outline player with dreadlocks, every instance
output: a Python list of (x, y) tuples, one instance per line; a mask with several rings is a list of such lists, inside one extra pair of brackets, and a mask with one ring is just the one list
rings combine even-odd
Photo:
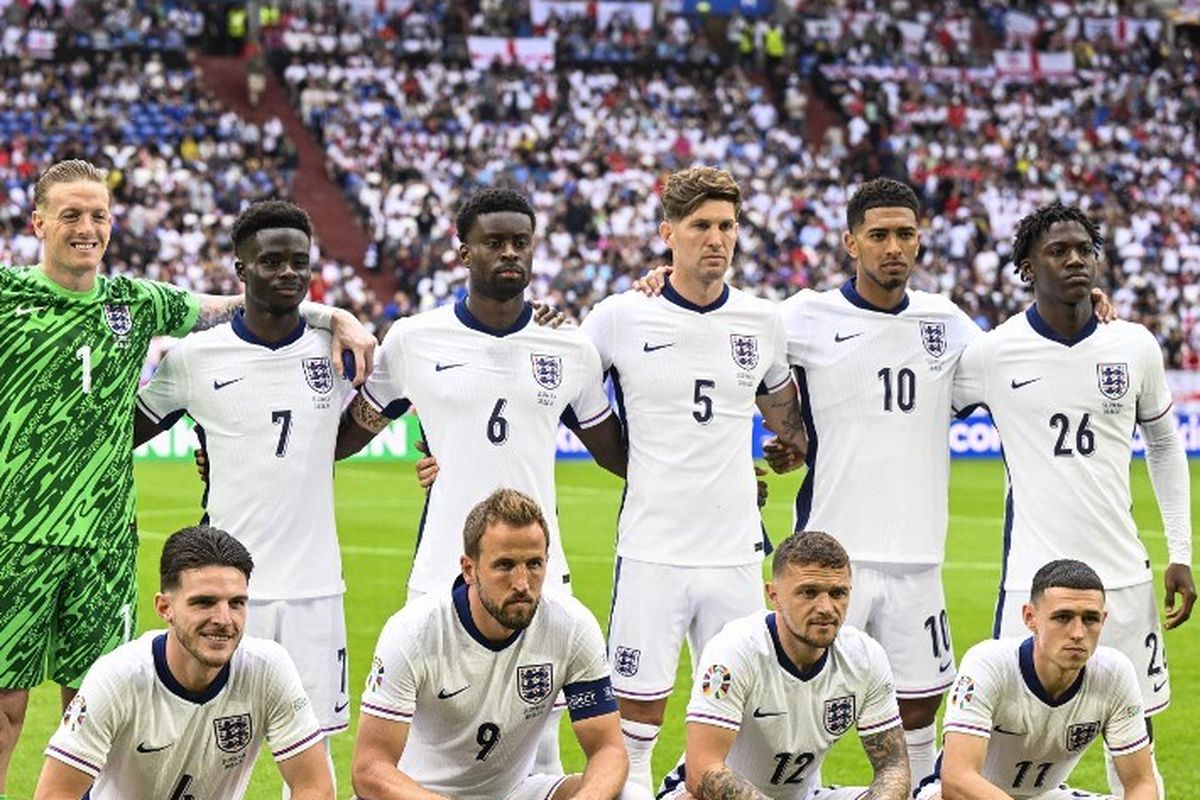
[[(1132, 429), (1140, 425), (1151, 480), (1167, 536), (1170, 563), (1164, 574), (1167, 630), (1187, 621), (1196, 598), (1191, 562), (1190, 488), (1184, 447), (1177, 432), (1160, 349), (1154, 335), (1141, 325), (1122, 321), (1097, 326), (1091, 293), (1101, 266), (1102, 236), (1096, 224), (1077, 207), (1055, 203), (1041, 208), (1019, 222), (1012, 257), (1020, 278), (1033, 286), (1034, 304), (966, 347), (955, 377), (954, 405), (957, 410), (986, 403), (1001, 434), (1008, 469), (1003, 570), (993, 634), (998, 637), (1023, 634), (1022, 612), (1034, 572), (1049, 559), (1078, 559), (1093, 565), (1107, 590), (1108, 621), (1100, 641), (1129, 655), (1139, 674), (1146, 720), (1168, 707), (1170, 693), (1162, 630), (1155, 605), (1150, 562), (1130, 511), (1132, 503), (1129, 476)], [(1119, 783), (1109, 759), (1109, 782), (1119, 796)]]

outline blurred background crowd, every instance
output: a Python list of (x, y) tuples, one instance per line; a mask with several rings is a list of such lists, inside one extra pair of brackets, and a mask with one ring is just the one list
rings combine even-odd
[[(913, 184), (924, 203), (924, 245), (914, 287), (947, 294), (987, 328), (1029, 303), (1009, 261), (1011, 235), (1019, 218), (1052, 199), (1081, 204), (1101, 222), (1107, 240), (1105, 285), (1122, 315), (1154, 330), (1172, 368), (1200, 369), (1200, 15), (1197, 3), (913, 0), (668, 0), (656, 3), (567, 0), (372, 0), (263, 3), (0, 0), (0, 262), (36, 262), (39, 246), (28, 225), (33, 179), (52, 160), (78, 155), (109, 169), (117, 222), (106, 262), (110, 272), (143, 274), (203, 291), (236, 292), (227, 234), (233, 215), (255, 198), (288, 197), (310, 209), (322, 248), (312, 296), (350, 308), (382, 334), (393, 319), (453, 300), (465, 290), (465, 270), (457, 263), (454, 212), (467, 193), (483, 185), (510, 184), (531, 194), (540, 218), (533, 293), (582, 318), (589, 306), (668, 257), (657, 237), (659, 186), (668, 172), (700, 162), (727, 167), (745, 192), (733, 284), (778, 300), (801, 289), (837, 287), (850, 272), (840, 243), (845, 201), (862, 180), (884, 174)], [(278, 87), (283, 106), (254, 113), (205, 82), (203, 60), (219, 53)], [(337, 227), (295, 187), (305, 169), (337, 187), (366, 246), (337, 258), (325, 253)], [(316, 158), (301, 158), (306, 137)]]

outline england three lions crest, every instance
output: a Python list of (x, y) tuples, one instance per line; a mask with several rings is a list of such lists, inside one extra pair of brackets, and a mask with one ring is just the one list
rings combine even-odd
[(925, 349), (932, 357), (939, 358), (946, 353), (947, 347), (945, 323), (939, 322), (934, 322), (920, 321), (920, 328), (921, 340)]
[(547, 390), (552, 390), (558, 388), (562, 380), (562, 358), (558, 356), (534, 353), (531, 357), (533, 376), (538, 385)]
[(253, 730), (251, 715), (248, 713), (232, 716), (217, 718), (213, 722), (217, 747), (223, 752), (234, 753), (241, 751), (251, 743)]
[(520, 699), (529, 704), (538, 704), (550, 697), (552, 689), (552, 665), (548, 663), (517, 667), (517, 691)]
[(329, 357), (304, 358), (302, 363), (305, 379), (312, 390), (321, 394), (327, 394), (333, 390), (333, 376)]
[(758, 342), (756, 336), (732, 334), (730, 337), (732, 358), (738, 367), (748, 372), (754, 370), (759, 362)]
[(128, 305), (116, 304), (105, 304), (103, 308), (104, 318), (109, 327), (116, 336), (121, 337), (127, 336), (131, 331), (133, 326), (131, 313)]
[(1097, 363), (1097, 372), (1098, 386), (1102, 395), (1109, 400), (1117, 400), (1125, 395), (1129, 387), (1128, 365), (1124, 363)]
[(823, 724), (828, 733), (834, 736), (841, 736), (854, 724), (856, 717), (856, 700), (853, 695), (849, 695), (824, 701)]

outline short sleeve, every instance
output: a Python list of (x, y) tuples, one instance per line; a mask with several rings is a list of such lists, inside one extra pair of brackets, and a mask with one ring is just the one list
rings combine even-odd
[(740, 729), (744, 712), (754, 691), (753, 667), (746, 655), (729, 637), (719, 635), (709, 641), (702, 653), (687, 709), (686, 722), (711, 725), (736, 731)]
[(785, 340), (785, 354), (787, 362), (791, 365), (802, 367), (806, 366), (807, 349), (806, 334), (809, 323), (805, 321), (804, 306), (806, 299), (806, 291), (803, 291), (785, 300), (779, 305), (778, 312)]
[(767, 393), (773, 393), (780, 390), (790, 381), (791, 375), (788, 363), (787, 338), (784, 331), (784, 327), (779, 309), (772, 306), (769, 332), (772, 358), (762, 379), (763, 384)]
[(1148, 333), (1143, 338), (1144, 347), (1143, 352), (1142, 379), (1137, 398), (1136, 416), (1139, 423), (1153, 422), (1168, 413), (1172, 409), (1173, 395), (1167, 382), (1161, 349), (1156, 340)]
[(901, 721), (892, 673), (887, 657), (881, 645), (871, 639), (867, 641), (870, 662), (870, 678), (864, 694), (856, 725), (860, 735), (873, 735), (899, 725)]
[(597, 304), (582, 322), (580, 328), (594, 346), (599, 356), (602, 373), (606, 373), (613, 365), (615, 356), (614, 327), (615, 302), (617, 298), (609, 298)]
[(323, 740), (323, 735), (310, 701), (305, 692), (298, 672), (290, 657), (282, 648), (272, 648), (270, 663), (270, 678), (268, 684), (266, 738), (276, 761), (281, 761), (296, 755)]
[(984, 335), (984, 331), (966, 313), (956, 306), (952, 305), (951, 316), (951, 325), (953, 329), (951, 340), (952, 345), (956, 344), (957, 355), (961, 354), (972, 342)]
[(76, 695), (66, 709), (59, 726), (46, 747), (44, 754), (93, 777), (97, 778), (107, 761), (114, 741), (124, 722), (124, 715), (129, 709), (121, 703), (122, 689), (105, 675), (103, 664), (98, 664), (89, 671)]
[(955, 370), (953, 386), (952, 407), (956, 413), (960, 413), (972, 407), (986, 402), (986, 372), (985, 339), (981, 336), (975, 338), (964, 350)]
[(146, 296), (153, 311), (154, 325), (154, 335), (183, 336), (192, 330), (201, 310), (199, 300), (191, 293), (165, 283), (146, 280), (137, 280), (137, 287)]
[(137, 407), (163, 429), (169, 429), (188, 407), (189, 399), (189, 386), (187, 364), (187, 354), (189, 349), (185, 341), (166, 352), (152, 380), (138, 391)]
[(376, 351), (373, 371), (363, 386), (363, 396), (374, 408), (385, 416), (394, 419), (402, 416), (409, 406), (405, 396), (405, 361), (403, 343), (404, 320), (400, 320), (390, 328), (382, 344)]
[(1113, 654), (1120, 657), (1115, 659), (1113, 674), (1114, 684), (1110, 693), (1109, 714), (1104, 723), (1103, 734), (1108, 751), (1115, 757), (1131, 754), (1146, 746), (1150, 740), (1146, 726), (1140, 687), (1133, 665), (1123, 654)]
[(616, 712), (618, 707), (611, 683), (610, 673), (603, 636), (599, 626), (592, 614), (582, 604), (578, 604), (574, 611), (576, 629), (570, 659), (567, 665), (563, 690), (571, 719), (575, 722), (599, 715)]
[(578, 421), (578, 427), (585, 429), (598, 424), (611, 414), (611, 407), (603, 383), (603, 371), (600, 365), (600, 357), (594, 345), (585, 338), (582, 344), (580, 362), (584, 375), (580, 383), (579, 391), (570, 403), (571, 409)]
[(965, 655), (960, 665), (958, 678), (952, 690), (943, 723), (943, 732), (955, 732), (990, 739), (996, 704), (999, 700), (1000, 682), (992, 669), (979, 655), (978, 650), (971, 650)]
[(407, 654), (420, 650), (397, 613), (386, 623), (380, 635), (361, 700), (360, 712), (394, 722), (411, 723), (416, 707), (417, 694), (420, 684), (419, 667), (409, 659)]

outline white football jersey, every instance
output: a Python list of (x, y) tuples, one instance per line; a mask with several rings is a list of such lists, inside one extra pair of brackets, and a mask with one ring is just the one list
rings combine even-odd
[(955, 367), (966, 344), (981, 334), (979, 328), (945, 296), (910, 290), (899, 307), (891, 312), (873, 307), (858, 294), (852, 279), (837, 290), (823, 292), (803, 291), (781, 303), (780, 314), (787, 334), (788, 362), (795, 367), (808, 435), (808, 471), (797, 496), (795, 528), (828, 531), (844, 545), (853, 560), (886, 563), (941, 564), (948, 520), (949, 451), (947, 441)]
[(783, 331), (773, 304), (727, 286), (719, 299), (703, 309), (682, 298), (668, 282), (661, 296), (647, 297), (635, 291), (607, 298), (593, 308), (581, 326), (595, 344), (612, 379), (629, 444), (628, 480), (619, 519), (617, 552), (620, 557), (676, 566), (731, 566), (759, 562), (764, 557), (764, 534), (758, 509), (751, 441), (757, 394), (779, 391), (790, 379), (784, 357)]
[(466, 586), (459, 577), (452, 590), (423, 595), (389, 618), (380, 635), (360, 708), (364, 714), (411, 725), (398, 769), (429, 791), (463, 800), (502, 798), (530, 773), (539, 740), (560, 689), (564, 692), (569, 713), (574, 721), (617, 711), (601, 631), (592, 614), (573, 597), (563, 594), (543, 594), (530, 626), (502, 643), (486, 639), (472, 621)]
[(262, 739), (267, 741), (277, 762), (290, 758), (324, 740), (293, 663), (278, 643), (246, 636), (214, 683), (202, 695), (191, 692), (178, 683), (166, 665), (166, 632), (155, 629), (101, 657), (93, 664), (44, 753), (96, 779), (88, 795), (93, 800), (128, 800), (132, 798), (193, 798), (197, 800), (229, 800), (243, 797)]
[(399, 417), (411, 404), (417, 411), (429, 450), (437, 458), (440, 473), (428, 496), (421, 522), (409, 587), (423, 593), (439, 591), (460, 573), (464, 522), (469, 511), (498, 487), (515, 488), (538, 501), (550, 529), (550, 550), (545, 588), (549, 591), (568, 591), (569, 575), (558, 528), (554, 474), (559, 420), (573, 416), (581, 428), (593, 427), (611, 414), (596, 350), (577, 328), (542, 326), (532, 322), (532, 308), (528, 303), (518, 321), (507, 331), (489, 330), (468, 311), (465, 300), (395, 322), (376, 355), (376, 367), (364, 388), (364, 397), (386, 416)]
[(1100, 326), (1093, 319), (1073, 342), (1063, 342), (1038, 315), (1035, 305), (972, 344), (963, 356), (957, 373), (954, 402), (959, 409), (980, 403), (986, 404), (1000, 433), (1007, 470), (1008, 492), (1005, 510), (1003, 588), (1027, 590), (1037, 569), (1054, 558), (1082, 559), (1096, 570), (1108, 590), (1151, 581), (1150, 563), (1131, 514), (1132, 501), (1129, 474), (1134, 423), (1153, 420), (1171, 411), (1172, 395), (1166, 383), (1161, 351), (1152, 334), (1140, 325), (1119, 321)]
[(1116, 649), (1100, 646), (1090, 658), (1075, 684), (1057, 699), (1051, 699), (1039, 681), (1033, 666), (1033, 637), (984, 641), (969, 649), (959, 666), (959, 675), (944, 717), (944, 730), (989, 739), (982, 776), (1014, 798), (1032, 797), (1064, 783), (1090, 742), (1102, 735), (1112, 756), (1127, 755), (1149, 744), (1142, 708), (1141, 694), (1132, 663)]
[(196, 421), (198, 437), (209, 458), (209, 483), (204, 502), (209, 523), (232, 534), (247, 547), (256, 564), (249, 590), (255, 600), (301, 599), (344, 593), (334, 511), (334, 455), (340, 416), (352, 387), (330, 362), (331, 338), (329, 332), (307, 327), (302, 320), (294, 334), (274, 345), (257, 340), (238, 311), (232, 322), (184, 338), (166, 354), (153, 380), (139, 391), (138, 408), (167, 428), (185, 412)]
[[(901, 724), (890, 667), (882, 647), (865, 633), (844, 625), (830, 648), (807, 672), (802, 672), (785, 653), (778, 639), (776, 613), (760, 611), (729, 623), (706, 644), (699, 662), (686, 717), (688, 724), (707, 724), (738, 732), (725, 764), (754, 784), (759, 791), (776, 800), (801, 800), (821, 784), (820, 767), (829, 749), (854, 726), (860, 737), (873, 735)], [(676, 767), (675, 782), (681, 780)]]

